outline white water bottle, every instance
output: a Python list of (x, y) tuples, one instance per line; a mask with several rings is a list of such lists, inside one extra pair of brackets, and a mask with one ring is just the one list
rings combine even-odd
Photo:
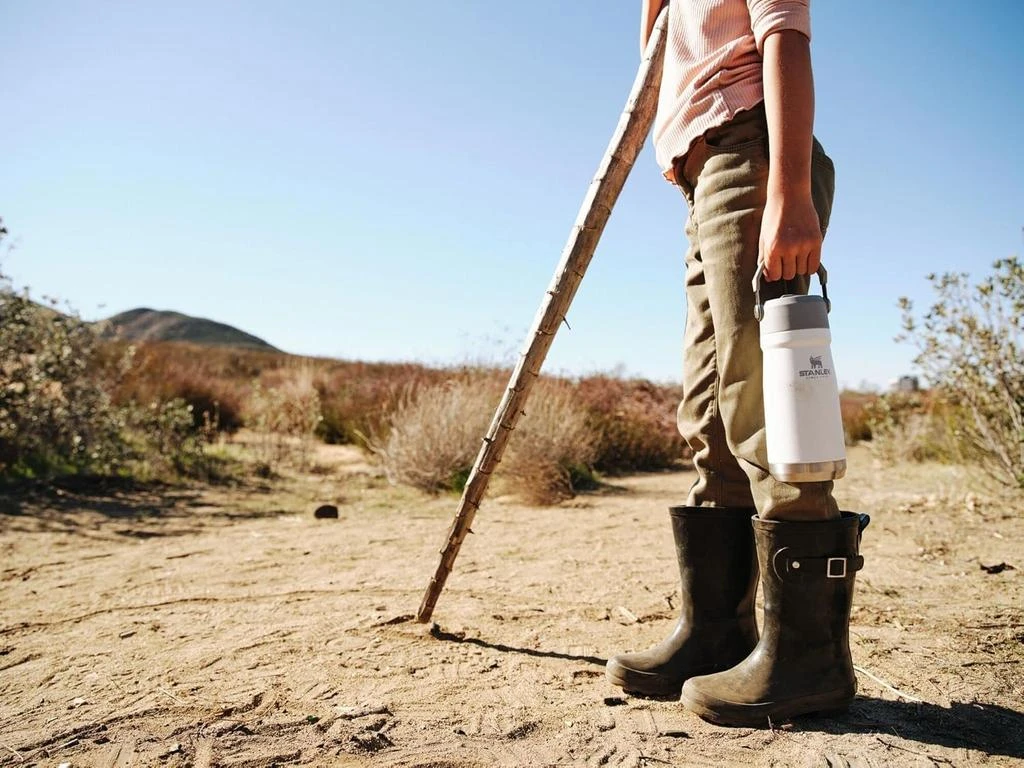
[(846, 469), (846, 453), (837, 382), (830, 346), (831, 338), (827, 316), (831, 307), (827, 293), (827, 274), (823, 266), (817, 270), (823, 296), (787, 295), (762, 303), (760, 293), (762, 269), (760, 264), (754, 280), (755, 298), (755, 315), (760, 323), (760, 343), (763, 353), (763, 388), (769, 472), (775, 479), (786, 482), (806, 482), (838, 479), (844, 476)]

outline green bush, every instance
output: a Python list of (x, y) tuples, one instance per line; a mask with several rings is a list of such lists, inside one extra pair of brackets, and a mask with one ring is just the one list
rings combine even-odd
[(1018, 258), (996, 260), (991, 274), (973, 286), (965, 273), (948, 273), (928, 276), (937, 298), (920, 318), (916, 317), (910, 300), (902, 298), (903, 333), (899, 338), (913, 343), (917, 349), (916, 363), (941, 400), (963, 411), (953, 435), (958, 451), (1002, 485), (1024, 489), (1024, 265)]
[(13, 292), (8, 281), (0, 275), (0, 392), (0, 472), (10, 475), (33, 476), (75, 472), (108, 473), (115, 471), (131, 454), (121, 435), (126, 426), (126, 415), (113, 405), (103, 383), (104, 371), (97, 369), (98, 341), (89, 328), (76, 317), (33, 302), (27, 294)]
[(133, 405), (124, 409), (127, 429), (125, 433), (131, 445), (132, 473), (144, 479), (165, 476), (169, 473), (186, 476), (210, 478), (211, 468), (206, 451), (211, 436), (206, 431), (196, 428), (192, 407), (181, 398), (168, 401), (154, 401), (146, 406)]
[[(182, 401), (176, 400), (145, 407), (115, 404), (110, 392), (132, 364), (132, 348), (108, 346), (71, 311), (59, 311), (55, 300), (44, 306), (32, 300), (27, 291), (17, 293), (6, 276), (0, 273), (0, 476), (29, 478), (73, 474), (130, 474), (142, 469), (147, 473), (199, 471), (204, 435), (194, 428), (191, 409)], [(0, 225), (0, 238), (7, 233)]]

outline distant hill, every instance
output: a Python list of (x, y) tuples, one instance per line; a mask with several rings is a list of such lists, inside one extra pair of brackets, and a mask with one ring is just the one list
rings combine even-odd
[(95, 324), (103, 338), (118, 338), (133, 341), (179, 341), (208, 346), (225, 346), (267, 351), (280, 351), (262, 339), (226, 324), (203, 318), (197, 318), (177, 312), (138, 308), (120, 313)]

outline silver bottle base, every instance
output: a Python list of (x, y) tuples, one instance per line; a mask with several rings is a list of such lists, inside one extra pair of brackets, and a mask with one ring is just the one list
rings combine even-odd
[(785, 482), (808, 482), (833, 480), (842, 478), (846, 472), (847, 463), (845, 459), (832, 461), (803, 463), (769, 463), (769, 472), (774, 479)]

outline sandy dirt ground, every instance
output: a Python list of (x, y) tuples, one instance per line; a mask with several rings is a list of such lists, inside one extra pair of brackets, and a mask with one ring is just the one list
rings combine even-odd
[[(352, 448), (322, 448), (315, 473), (289, 476), (272, 487), (253, 482), (237, 488), (66, 488), (3, 498), (0, 529), (0, 766), (289, 766), (293, 765), (466, 766), (997, 766), (1024, 765), (1024, 510), (969, 487), (964, 469), (940, 466), (886, 469), (875, 466), (866, 448), (852, 451), (850, 476), (837, 485), (843, 507), (873, 514), (861, 548), (867, 563), (858, 578), (851, 638), (861, 692), (846, 716), (806, 719), (764, 730), (714, 727), (685, 712), (678, 702), (625, 696), (604, 680), (604, 661), (618, 651), (647, 646), (670, 630), (678, 597), (666, 507), (683, 499), (692, 476), (683, 471), (612, 479), (610, 486), (553, 508), (531, 508), (502, 497), (485, 502), (430, 626), (412, 621), (457, 501), (390, 487)], [(338, 504), (339, 519), (316, 520), (311, 512), (320, 503)]]

